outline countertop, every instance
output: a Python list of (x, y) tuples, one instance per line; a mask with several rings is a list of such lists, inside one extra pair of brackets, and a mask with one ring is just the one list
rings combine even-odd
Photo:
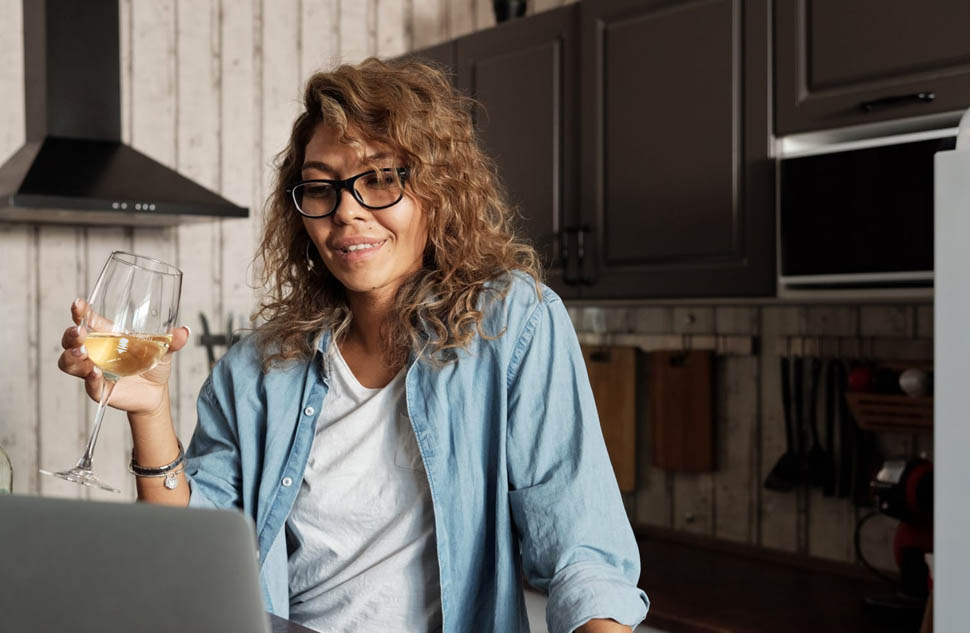
[(868, 622), (862, 601), (866, 596), (892, 593), (892, 585), (869, 578), (864, 571), (848, 564), (822, 561), (804, 556), (756, 549), (750, 546), (719, 545), (711, 539), (674, 536), (664, 530), (637, 530), (642, 567), (640, 584), (651, 600), (651, 607), (645, 624), (674, 633), (807, 633), (879, 633), (888, 630)]

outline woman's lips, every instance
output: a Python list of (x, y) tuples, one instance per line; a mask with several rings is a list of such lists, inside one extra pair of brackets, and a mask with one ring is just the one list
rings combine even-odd
[(339, 248), (335, 248), (331, 249), (340, 260), (348, 263), (362, 261), (370, 258), (376, 255), (383, 247), (387, 240), (376, 243), (372, 246), (365, 248), (359, 248), (348, 252)]

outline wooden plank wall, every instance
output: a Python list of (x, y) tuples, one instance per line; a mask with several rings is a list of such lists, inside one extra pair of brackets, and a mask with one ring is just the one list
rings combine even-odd
[[(0, 344), (9, 359), (0, 381), (0, 443), (12, 457), (16, 492), (120, 500), (133, 499), (134, 488), (125, 468), (130, 443), (123, 415), (109, 410), (94, 463), (107, 480), (122, 488), (123, 495), (109, 495), (39, 476), (38, 467), (67, 467), (80, 455), (94, 409), (77, 382), (61, 374), (55, 366), (70, 301), (86, 292), (112, 249), (132, 249), (177, 263), (186, 273), (181, 317), (198, 335), (200, 310), (221, 331), (230, 312), (239, 326), (252, 309), (257, 295), (249, 265), (257, 239), (274, 155), (283, 148), (301, 94), (301, 81), (315, 69), (372, 55), (391, 56), (494, 25), (490, 0), (121, 0), (123, 137), (135, 147), (252, 210), (252, 217), (169, 229), (69, 227), (0, 223), (3, 273), (0, 277)], [(773, 345), (778, 334), (867, 335), (889, 337), (932, 337), (932, 306), (718, 306), (572, 309), (578, 329), (691, 335), (708, 333), (760, 335), (763, 345), (760, 356), (725, 356), (718, 368), (720, 469), (713, 475), (670, 475), (641, 460), (637, 492), (628, 503), (636, 520), (840, 560), (852, 560), (851, 529), (857, 513), (848, 504), (811, 494), (781, 495), (764, 491), (759, 483), (784, 444)], [(0, 0), (0, 133), (0, 160), (4, 160), (23, 143), (24, 118), (21, 0)], [(194, 399), (208, 371), (204, 350), (194, 343), (179, 354), (172, 394), (178, 434), (186, 442), (194, 429)], [(892, 522), (884, 521), (867, 529), (866, 548), (872, 558), (887, 567)], [(884, 436), (886, 447), (909, 452), (931, 448), (928, 437)], [(555, 8), (573, 0), (534, 0), (531, 12)]]
[[(787, 337), (848, 337), (875, 342), (878, 356), (905, 358), (916, 348), (932, 349), (933, 304), (883, 305), (794, 305), (767, 303), (760, 305), (691, 305), (636, 307), (569, 307), (573, 322), (579, 332), (675, 335), (671, 340), (689, 346), (692, 335), (750, 335), (758, 338), (761, 350), (753, 356), (719, 355), (716, 376), (717, 471), (709, 474), (670, 473), (650, 464), (649, 425), (646, 403), (649, 396), (639, 380), (638, 491), (626, 501), (634, 521), (840, 561), (856, 561), (852, 538), (855, 524), (869, 509), (856, 509), (848, 500), (825, 498), (820, 491), (801, 489), (787, 494), (764, 490), (762, 482), (786, 446), (780, 391), (779, 342)], [(893, 569), (891, 546), (896, 522), (881, 516), (866, 524), (862, 534), (862, 549), (867, 559), (883, 569)], [(878, 439), (882, 453), (915, 456), (923, 452), (932, 453), (932, 436), (927, 433), (880, 433)], [(637, 371), (647, 369), (642, 359)]]

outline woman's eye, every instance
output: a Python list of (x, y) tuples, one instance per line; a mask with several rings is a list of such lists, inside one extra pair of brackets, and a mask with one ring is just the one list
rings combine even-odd
[(332, 185), (326, 184), (309, 184), (304, 186), (304, 195), (307, 196), (316, 198), (329, 197), (333, 195), (334, 189)]

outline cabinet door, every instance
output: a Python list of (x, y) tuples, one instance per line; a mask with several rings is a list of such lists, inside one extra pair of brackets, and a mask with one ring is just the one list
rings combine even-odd
[(496, 164), (511, 201), (521, 213), (520, 225), (542, 256), (550, 286), (564, 297), (576, 297), (577, 289), (563, 280), (564, 260), (560, 238), (564, 224), (573, 222), (578, 194), (576, 179), (578, 131), (578, 11), (575, 5), (511, 22), (458, 39), (458, 85), (483, 106), (475, 109), (476, 126), (481, 140)]
[[(779, 134), (836, 127), (962, 109), (970, 105), (970, 2), (963, 0), (775, 0), (777, 118), (776, 127)], [(934, 94), (932, 101), (919, 99), (919, 95)]]
[(442, 43), (407, 53), (404, 57), (421, 59), (421, 60), (432, 63), (448, 73), (452, 78), (454, 82), (456, 76), (457, 60), (457, 46), (455, 41), (448, 41)]
[(767, 0), (603, 0), (582, 4), (582, 220), (593, 229), (587, 237), (590, 252), (585, 263), (595, 282), (583, 288), (583, 297), (612, 298), (758, 296), (775, 294), (773, 167), (769, 160), (768, 67), (769, 26)]

